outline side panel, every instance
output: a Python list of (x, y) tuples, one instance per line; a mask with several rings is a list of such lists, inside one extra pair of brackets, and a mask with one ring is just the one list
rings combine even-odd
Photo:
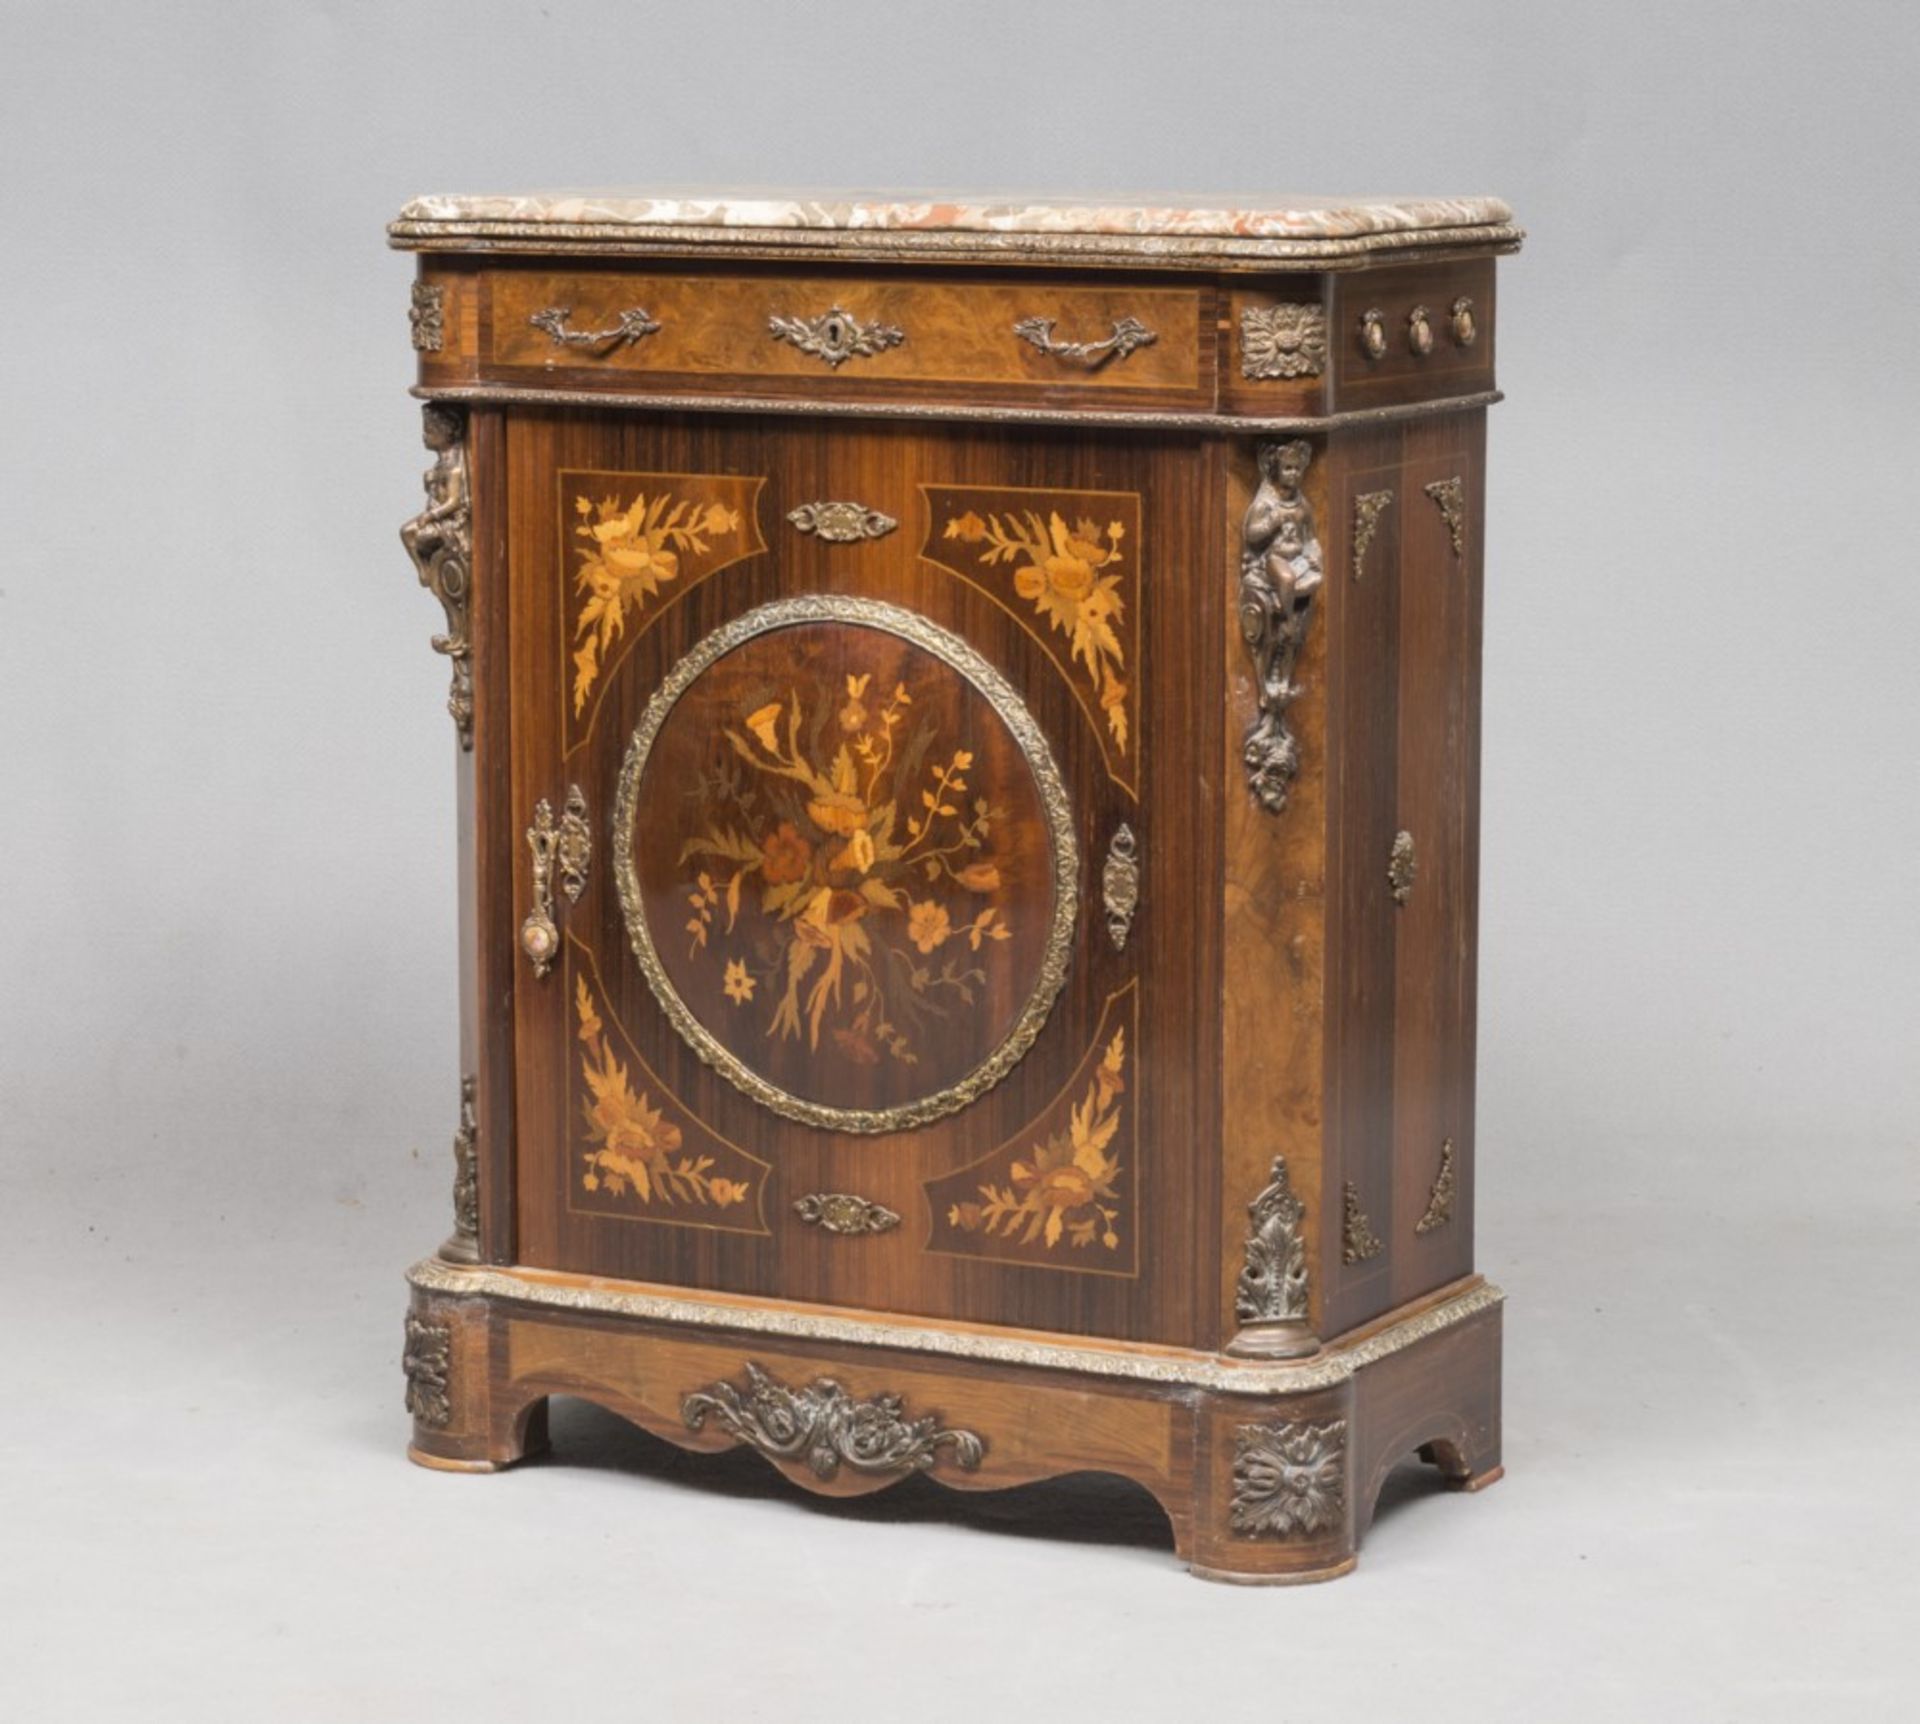
[(1329, 871), (1336, 905), (1328, 965), (1327, 1180), (1320, 1202), (1328, 1334), (1337, 1334), (1468, 1272), (1472, 1262), (1471, 1184), (1475, 1038), (1483, 415), (1475, 412), (1337, 440), (1329, 554), (1330, 702), (1334, 711), (1334, 813), (1329, 832)]

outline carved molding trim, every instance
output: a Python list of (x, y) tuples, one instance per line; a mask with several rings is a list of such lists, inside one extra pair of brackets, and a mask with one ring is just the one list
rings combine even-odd
[(1327, 323), (1324, 308), (1316, 303), (1286, 303), (1268, 307), (1246, 307), (1240, 314), (1241, 371), (1244, 377), (1255, 380), (1321, 375), (1328, 352)]
[(1237, 1280), (1235, 1314), (1240, 1322), (1304, 1322), (1308, 1313), (1308, 1270), (1301, 1226), (1305, 1213), (1304, 1205), (1292, 1190), (1284, 1156), (1274, 1156), (1269, 1181), (1249, 1206), (1249, 1232), (1244, 1249), (1244, 1263)]
[(1130, 826), (1123, 821), (1114, 831), (1102, 872), (1102, 900), (1110, 936), (1116, 950), (1124, 950), (1140, 897), (1140, 877), (1137, 840)]
[(1241, 630), (1254, 666), (1258, 715), (1246, 734), (1242, 756), (1251, 792), (1266, 811), (1281, 813), (1299, 768), (1297, 744), (1284, 723), (1285, 712), (1298, 692), (1292, 674), (1311, 619), (1314, 598), (1321, 584), (1323, 565), (1312, 514), (1301, 487), (1312, 458), (1311, 445), (1299, 439), (1259, 446), (1260, 483), (1245, 515), (1238, 605)]
[(554, 918), (553, 875), (557, 865), (562, 889), (570, 903), (576, 903), (584, 890), (593, 848), (586, 801), (577, 783), (569, 786), (561, 819), (556, 823), (550, 801), (541, 798), (525, 836), (532, 855), (532, 906), (520, 929), (520, 944), (532, 963), (537, 978), (548, 974), (559, 949), (559, 932)]
[(783, 1385), (754, 1363), (745, 1364), (745, 1389), (723, 1380), (686, 1396), (681, 1411), (689, 1429), (700, 1430), (709, 1416), (732, 1438), (776, 1460), (802, 1460), (820, 1480), (833, 1480), (843, 1464), (861, 1474), (907, 1473), (932, 1469), (945, 1448), (962, 1470), (977, 1470), (985, 1453), (985, 1440), (969, 1430), (943, 1428), (933, 1413), (909, 1420), (902, 1415), (902, 1397), (888, 1393), (857, 1401), (836, 1381), (822, 1376), (800, 1390)]
[(853, 1194), (837, 1193), (811, 1193), (798, 1198), (793, 1204), (794, 1211), (803, 1220), (833, 1234), (856, 1235), (881, 1233), (898, 1226), (901, 1220), (899, 1214), (879, 1203)]
[(412, 286), (409, 313), (411, 345), (416, 352), (441, 352), (444, 345), (444, 306), (446, 290), (444, 285), (417, 281)]
[(1439, 508), (1448, 530), (1455, 559), (1464, 559), (1466, 516), (1463, 479), (1456, 476), (1427, 484), (1423, 489)]
[(440, 602), (446, 617), (446, 631), (431, 638), (432, 649), (449, 657), (453, 671), (447, 704), (463, 750), (472, 750), (473, 693), (469, 617), (471, 554), (471, 500), (465, 438), (465, 409), (431, 402), (423, 408), (423, 441), (436, 458), (423, 479), (428, 501), (421, 513), (401, 528), (401, 540), (415, 566), (420, 583)]
[(406, 1321), (402, 1367), (406, 1375), (405, 1409), (422, 1426), (432, 1429), (444, 1428), (452, 1418), (449, 1391), (452, 1337), (451, 1328), (409, 1316)]
[(1376, 532), (1380, 517), (1394, 500), (1393, 490), (1356, 493), (1354, 500), (1352, 571), (1355, 581), (1363, 576), (1366, 557)]
[(1013, 333), (1045, 354), (1094, 369), (1110, 361), (1125, 360), (1134, 350), (1157, 342), (1157, 334), (1138, 319), (1128, 315), (1112, 321), (1112, 332), (1106, 339), (1096, 342), (1069, 342), (1057, 340), (1053, 335), (1055, 319), (1033, 316), (1018, 320), (1013, 326)]
[(1384, 1248), (1384, 1242), (1373, 1233), (1353, 1182), (1347, 1181), (1343, 1185), (1342, 1261), (1350, 1266), (1377, 1257)]
[(1397, 832), (1392, 843), (1386, 873), (1392, 899), (1396, 907), (1404, 907), (1410, 900), (1418, 873), (1417, 855), (1415, 841), (1411, 833), (1403, 829)]
[(1337, 1528), (1343, 1521), (1346, 1502), (1346, 1421), (1337, 1419), (1319, 1423), (1299, 1422), (1243, 1425), (1237, 1428), (1230, 1513), (1230, 1529), (1238, 1537), (1286, 1539), (1307, 1537)]
[(899, 525), (896, 519), (882, 512), (852, 501), (818, 501), (800, 505), (789, 512), (786, 518), (797, 529), (831, 542), (845, 543), (881, 538)]
[(1205, 1389), (1235, 1396), (1264, 1397), (1335, 1387), (1382, 1359), (1498, 1307), (1505, 1301), (1500, 1288), (1483, 1281), (1347, 1346), (1337, 1343), (1309, 1359), (1269, 1361), (1189, 1351), (1142, 1354), (1120, 1343), (929, 1327), (912, 1320), (851, 1316), (823, 1307), (786, 1308), (719, 1302), (676, 1291), (592, 1283), (578, 1278), (552, 1280), (499, 1267), (454, 1265), (436, 1257), (417, 1262), (408, 1272), (408, 1285), (422, 1292), (456, 1298), (488, 1298), (539, 1309), (587, 1312), (809, 1344), (827, 1343), (905, 1352), (931, 1357), (969, 1359), (1110, 1379)]
[(1456, 1195), (1455, 1141), (1449, 1136), (1443, 1142), (1438, 1172), (1431, 1188), (1427, 1208), (1415, 1225), (1415, 1234), (1424, 1236), (1451, 1221)]
[(905, 331), (896, 326), (864, 322), (836, 304), (829, 311), (811, 318), (771, 315), (768, 320), (769, 332), (775, 340), (785, 341), (836, 369), (850, 357), (872, 357), (905, 341)]
[(450, 1261), (478, 1262), (479, 1200), (477, 1146), (477, 1080), (473, 1074), (464, 1074), (460, 1086), (459, 1123), (452, 1141), (455, 1166), (452, 1193), (455, 1231), (440, 1251)]

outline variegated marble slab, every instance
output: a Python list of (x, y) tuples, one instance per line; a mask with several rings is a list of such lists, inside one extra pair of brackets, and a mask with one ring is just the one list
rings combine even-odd
[(644, 196), (620, 192), (565, 191), (511, 195), (434, 195), (406, 205), (391, 230), (395, 244), (439, 249), (446, 243), (555, 239), (567, 244), (635, 242), (647, 234), (691, 238), (696, 232), (803, 242), (812, 235), (848, 234), (904, 249), (1020, 248), (1025, 235), (1034, 249), (1155, 251), (1312, 257), (1448, 245), (1513, 247), (1521, 238), (1508, 205), (1497, 198), (1278, 199), (1247, 203), (1207, 197), (1171, 202), (997, 198), (908, 199), (844, 194), (809, 197), (682, 195)]

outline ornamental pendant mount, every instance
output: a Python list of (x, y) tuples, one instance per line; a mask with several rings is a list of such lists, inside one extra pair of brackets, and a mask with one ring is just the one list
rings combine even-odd
[(472, 751), (474, 706), (469, 609), (471, 560), (471, 502), (463, 411), (432, 402), (423, 408), (423, 440), (435, 459), (424, 478), (427, 506), (400, 529), (401, 540), (416, 568), (419, 581), (441, 604), (447, 620), (446, 632), (432, 636), (430, 646), (451, 660), (452, 678), (447, 704), (463, 751)]
[(1309, 1312), (1309, 1274), (1302, 1226), (1306, 1207), (1292, 1190), (1284, 1155), (1274, 1157), (1269, 1182), (1249, 1206), (1249, 1233), (1244, 1249), (1244, 1263), (1236, 1285), (1235, 1315), (1242, 1326), (1225, 1350), (1236, 1356), (1267, 1358), (1297, 1357), (1317, 1351), (1319, 1343), (1307, 1327)]
[(1313, 454), (1305, 440), (1262, 444), (1257, 455), (1261, 478), (1244, 520), (1239, 605), (1240, 626), (1254, 669), (1258, 714), (1244, 737), (1243, 760), (1251, 793), (1268, 813), (1281, 813), (1299, 768), (1298, 745), (1285, 724), (1285, 713), (1299, 692), (1294, 673), (1322, 580), (1323, 561), (1311, 509), (1302, 488)]
[(454, 1232), (440, 1248), (439, 1255), (445, 1261), (473, 1264), (478, 1263), (479, 1200), (477, 1154), (477, 1081), (474, 1074), (463, 1075), (460, 1087), (459, 1122), (453, 1141), (455, 1168), (453, 1187)]

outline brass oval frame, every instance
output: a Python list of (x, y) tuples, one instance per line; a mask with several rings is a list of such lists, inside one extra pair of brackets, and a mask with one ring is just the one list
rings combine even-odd
[[(1071, 804), (1045, 735), (1010, 683), (963, 639), (912, 611), (857, 596), (819, 594), (777, 600), (743, 613), (702, 638), (673, 666), (649, 700), (631, 738), (621, 769), (611, 828), (616, 881), (630, 948), (668, 1022), (699, 1057), (748, 1097), (785, 1118), (828, 1129), (872, 1135), (913, 1128), (967, 1107), (1005, 1077), (1036, 1041), (1067, 978), (1078, 914), (1080, 857)], [(941, 659), (974, 687), (1007, 726), (1036, 780), (1051, 839), (1054, 901), (1048, 935), (1033, 988), (1009, 1031), (992, 1053), (958, 1082), (927, 1096), (887, 1109), (848, 1109), (810, 1101), (773, 1084), (718, 1041), (685, 1004), (665, 972), (647, 926), (631, 841), (641, 782), (651, 751), (670, 711), (697, 679), (720, 658), (757, 637), (788, 627), (821, 622), (845, 622), (893, 634)]]

